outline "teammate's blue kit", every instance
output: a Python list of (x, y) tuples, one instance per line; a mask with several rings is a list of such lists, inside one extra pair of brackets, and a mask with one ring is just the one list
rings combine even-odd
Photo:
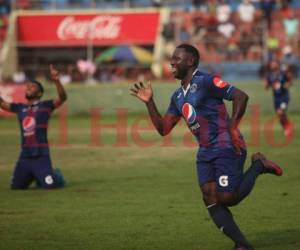
[(27, 188), (33, 180), (37, 180), (38, 185), (44, 188), (54, 188), (56, 184), (50, 157), (47, 135), (48, 122), (52, 112), (55, 108), (53, 101), (42, 101), (36, 102), (32, 105), (13, 103), (10, 106), (11, 111), (17, 114), (20, 127), (21, 137), (21, 152), (14, 171), (11, 186), (14, 189), (18, 189)]
[(197, 163), (198, 177), (200, 185), (213, 181), (217, 182), (217, 188), (219, 192), (234, 192), (239, 187), (243, 173), (243, 168), (246, 157), (246, 147), (243, 139), (240, 133), (240, 145), (243, 145), (242, 154), (238, 156), (234, 149), (229, 132), (229, 126), (230, 118), (227, 112), (223, 99), (232, 100), (232, 94), (235, 88), (231, 85), (224, 81), (219, 77), (197, 71), (195, 72), (188, 88), (185, 90), (181, 87), (172, 95), (170, 104), (167, 113), (177, 116), (183, 116), (189, 128), (196, 138), (200, 146), (197, 156)]
[(289, 100), (289, 93), (288, 89), (284, 88), (284, 84), (288, 81), (289, 81), (289, 78), (285, 72), (281, 71), (279, 72), (270, 72), (267, 76), (267, 83), (273, 90), (273, 96), (274, 106), (275, 110), (281, 109), (285, 110), (288, 108)]

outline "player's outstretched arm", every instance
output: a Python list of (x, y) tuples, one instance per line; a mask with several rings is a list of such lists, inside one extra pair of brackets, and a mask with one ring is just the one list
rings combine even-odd
[(52, 64), (50, 66), (50, 72), (51, 78), (54, 82), (56, 86), (58, 94), (58, 98), (54, 99), (54, 103), (55, 107), (58, 107), (62, 105), (67, 99), (67, 95), (65, 90), (59, 79), (59, 71), (57, 69), (56, 70)]
[(239, 89), (235, 89), (232, 95), (233, 107), (232, 111), (232, 115), (230, 125), (230, 132), (233, 144), (237, 152), (237, 153), (241, 153), (241, 145), (239, 145), (240, 140), (239, 139), (239, 134), (237, 129), (240, 122), (246, 110), (247, 104), (249, 98), (247, 94)]
[(167, 135), (178, 122), (180, 118), (167, 113), (164, 117), (161, 116), (153, 99), (153, 91), (152, 86), (150, 81), (149, 81), (147, 86), (146, 86), (141, 82), (138, 84), (134, 84), (134, 87), (130, 89), (132, 95), (138, 98), (143, 102), (146, 104), (148, 111), (149, 114), (153, 124), (160, 135), (163, 136)]
[(10, 105), (11, 104), (7, 102), (2, 99), (0, 95), (0, 108), (2, 108), (2, 109), (7, 111), (11, 111)]

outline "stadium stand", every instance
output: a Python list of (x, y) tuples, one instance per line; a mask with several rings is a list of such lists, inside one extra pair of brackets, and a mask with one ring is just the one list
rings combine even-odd
[[(4, 41), (8, 23), (8, 16), (11, 10), (74, 10), (89, 9), (98, 10), (127, 8), (168, 7), (171, 11), (170, 21), (163, 23), (161, 34), (164, 41), (164, 63), (167, 64), (168, 59), (176, 44), (186, 42), (195, 44), (199, 48), (202, 60), (208, 68), (220, 68), (211, 65), (230, 62), (230, 66), (222, 67), (223, 71), (236, 65), (243, 73), (242, 62), (254, 71), (263, 63), (267, 63), (270, 58), (275, 57), (282, 59), (287, 57), (286, 48), (290, 48), (289, 53), (293, 55), (293, 67), (296, 75), (299, 55), (299, 32), (300, 2), (288, 0), (251, 0), (189, 0), (184, 2), (177, 0), (80, 0), (16, 0), (12, 1), (2, 0), (0, 4), (0, 43)], [(21, 68), (29, 67), (26, 57), (34, 51), (28, 50), (18, 53), (22, 56), (19, 60)], [(65, 71), (71, 72), (70, 68), (74, 68), (76, 63), (60, 55), (61, 62), (65, 64)], [(104, 74), (101, 70), (97, 70), (100, 79), (107, 79), (107, 75), (116, 74), (111, 70)], [(75, 55), (81, 53), (71, 48), (66, 53)], [(40, 50), (39, 53), (50, 57), (51, 51)], [(75, 79), (81, 80), (77, 71)], [(101, 52), (101, 48), (94, 48), (96, 52)], [(169, 76), (164, 70), (166, 78)], [(131, 71), (127, 75), (132, 75)], [(168, 67), (163, 65), (164, 69)]]

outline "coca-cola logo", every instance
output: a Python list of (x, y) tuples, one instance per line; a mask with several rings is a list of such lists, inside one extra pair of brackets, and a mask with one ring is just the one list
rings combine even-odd
[(57, 35), (60, 40), (69, 40), (74, 39), (78, 40), (85, 39), (91, 40), (98, 39), (115, 39), (119, 36), (121, 27), (121, 23), (123, 18), (120, 16), (112, 16), (106, 15), (104, 16), (97, 16), (91, 19), (87, 20), (76, 20), (74, 16), (69, 16), (64, 18), (59, 25), (57, 31)]

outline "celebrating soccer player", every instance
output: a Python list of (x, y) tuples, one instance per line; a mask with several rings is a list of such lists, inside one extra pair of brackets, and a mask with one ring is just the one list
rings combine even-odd
[[(251, 191), (254, 186), (256, 178), (261, 174), (268, 173), (279, 176), (283, 174), (280, 167), (267, 159), (260, 153), (253, 154), (251, 167), (243, 174), (243, 168), (246, 157), (246, 147), (242, 136), (238, 128), (239, 123), (246, 109), (248, 97), (245, 93), (216, 76), (204, 73), (198, 70), (199, 53), (196, 48), (188, 44), (182, 44), (177, 47), (171, 58), (171, 66), (174, 77), (181, 80), (181, 85), (172, 96), (168, 110), (164, 116), (160, 115), (153, 98), (153, 92), (150, 81), (146, 87), (143, 83), (135, 84), (130, 93), (145, 103), (152, 121), (156, 129), (162, 136), (167, 135), (183, 116), (191, 131), (195, 136), (200, 146), (197, 155), (197, 171), (204, 202), (212, 219), (219, 229), (223, 231), (225, 235), (234, 241), (236, 249), (254, 249), (237, 226), (228, 207), (240, 203)], [(234, 102), (231, 118), (227, 113), (223, 99)]]
[(292, 132), (292, 125), (287, 116), (287, 110), (289, 102), (289, 88), (292, 84), (292, 78), (288, 72), (280, 70), (280, 63), (275, 59), (270, 62), (269, 67), (269, 71), (267, 75), (265, 85), (265, 89), (267, 90), (271, 87), (273, 91), (274, 108), (281, 124), (284, 130), (285, 136), (291, 136)]
[(20, 125), (22, 139), (21, 152), (14, 171), (11, 186), (12, 189), (27, 189), (31, 183), (36, 180), (38, 186), (42, 188), (56, 188), (64, 186), (64, 178), (59, 170), (53, 170), (49, 150), (47, 135), (48, 122), (52, 112), (56, 108), (62, 105), (67, 100), (67, 95), (59, 79), (59, 72), (50, 64), (50, 71), (51, 77), (56, 86), (58, 94), (58, 98), (53, 100), (41, 101), (41, 98), (44, 92), (44, 88), (40, 82), (33, 80), (27, 83), (25, 95), (27, 102), (26, 104), (16, 103), (9, 103), (5, 101), (0, 97), (0, 107), (7, 111), (13, 112), (17, 114)]

